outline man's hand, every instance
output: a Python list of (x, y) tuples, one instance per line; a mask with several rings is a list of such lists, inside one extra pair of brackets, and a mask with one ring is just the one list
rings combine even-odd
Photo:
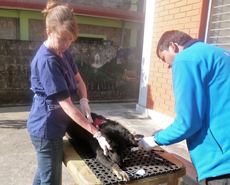
[(89, 101), (89, 100), (85, 98), (81, 98), (80, 101), (80, 108), (83, 115), (87, 117), (86, 118), (90, 121), (88, 122), (93, 123), (93, 121), (91, 115), (91, 110), (88, 103)]
[(100, 146), (103, 150), (104, 151), (104, 155), (108, 156), (106, 155), (108, 155), (108, 150), (111, 150), (112, 149), (108, 142), (106, 141), (105, 136), (104, 138), (101, 134), (101, 132), (97, 132), (93, 137), (97, 139)]
[(155, 140), (154, 136), (150, 136), (152, 137), (146, 137), (145, 139), (145, 137), (141, 140), (138, 142), (138, 148), (142, 150), (149, 151), (154, 148), (158, 146), (158, 145), (155, 141)]

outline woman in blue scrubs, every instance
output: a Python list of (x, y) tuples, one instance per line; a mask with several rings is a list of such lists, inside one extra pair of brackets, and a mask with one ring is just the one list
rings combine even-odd
[[(46, 16), (46, 30), (48, 38), (41, 46), (37, 52), (31, 64), (31, 89), (35, 94), (30, 114), (27, 123), (27, 128), (36, 151), (38, 166), (33, 185), (43, 184), (56, 185), (60, 184), (61, 178), (63, 151), (63, 141), (62, 139), (65, 134), (66, 128), (69, 120), (72, 119), (78, 124), (91, 133), (97, 139), (105, 154), (107, 154), (107, 150), (111, 148), (105, 139), (97, 129), (91, 124), (92, 120), (90, 113), (91, 112), (88, 104), (86, 87), (78, 71), (78, 69), (68, 48), (73, 41), (77, 39), (78, 33), (78, 28), (73, 14), (67, 5), (64, 5), (57, 2), (49, 1), (47, 4), (46, 8), (43, 12)], [(81, 112), (75, 107), (73, 103), (78, 92), (80, 99)]]

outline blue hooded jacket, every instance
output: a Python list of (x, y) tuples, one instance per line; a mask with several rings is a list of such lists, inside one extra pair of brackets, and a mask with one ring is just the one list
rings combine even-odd
[(170, 145), (186, 139), (192, 161), (197, 171), (198, 177), (198, 181), (210, 177), (218, 176), (230, 173), (230, 97), (230, 52), (221, 48), (200, 42), (195, 42), (192, 45), (178, 53), (175, 58), (172, 66), (173, 80), (173, 87), (175, 98), (175, 111), (177, 115), (173, 123), (164, 130), (155, 135), (156, 141), (161, 145)]

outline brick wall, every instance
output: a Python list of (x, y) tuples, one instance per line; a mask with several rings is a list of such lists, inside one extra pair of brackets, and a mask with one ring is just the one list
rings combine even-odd
[(171, 69), (168, 69), (166, 64), (165, 64), (157, 58), (156, 52), (156, 46), (158, 41), (160, 37), (165, 31), (172, 30), (180, 30), (185, 32), (189, 34), (195, 38), (199, 38), (202, 10), (203, 4), (203, 0), (156, 0), (155, 11), (154, 26), (153, 30), (152, 49), (151, 58), (150, 73), (148, 89), (147, 104), (147, 109), (152, 109), (156, 111), (164, 114), (171, 117), (175, 117), (174, 107), (175, 105), (173, 92), (172, 87), (172, 74)]
[[(42, 42), (0, 39), (0, 105), (21, 104), (30, 104), (32, 100), (33, 94), (30, 88), (30, 64)], [(84, 44), (72, 43), (71, 47), (69, 48), (79, 68), (82, 77), (84, 76), (84, 72), (92, 76), (92, 72), (97, 69), (88, 70), (89, 66), (97, 66), (94, 68), (100, 67), (101, 64), (108, 67), (103, 70), (114, 68), (117, 64), (116, 62), (117, 50), (117, 46), (111, 46), (88, 44)], [(100, 81), (96, 78), (97, 82), (91, 80), (85, 80), (87, 87), (89, 100), (122, 100), (137, 99), (138, 95), (139, 83), (133, 83), (137, 86), (129, 86), (125, 89), (121, 89), (128, 84), (123, 80), (115, 80), (109, 83), (107, 83), (106, 79)], [(135, 63), (138, 68), (138, 64), (141, 60), (140, 55), (137, 55), (138, 52), (133, 48), (132, 52), (123, 67), (128, 67), (134, 63)], [(115, 69), (119, 69), (119, 71), (114, 71), (108, 70), (108, 73), (116, 75), (122, 70), (121, 65)], [(100, 56), (100, 61), (95, 61), (94, 57), (97, 52)], [(101, 76), (97, 78), (105, 78), (105, 73), (100, 72)], [(108, 65), (107, 61), (113, 64)], [(115, 59), (115, 63), (111, 61)], [(112, 65), (112, 68), (107, 66)], [(79, 96), (75, 98), (78, 100)], [(86, 68), (82, 67), (86, 65)]]

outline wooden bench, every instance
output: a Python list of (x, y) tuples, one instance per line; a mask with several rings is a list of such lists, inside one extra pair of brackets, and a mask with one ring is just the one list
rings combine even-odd
[[(75, 180), (76, 181), (76, 185), (101, 185), (101, 182), (91, 170), (85, 163), (72, 146), (66, 137), (64, 137), (63, 139), (64, 147), (63, 145), (64, 154), (63, 161), (68, 170)], [(164, 158), (170, 161), (176, 165), (180, 167), (180, 169), (175, 171), (170, 172), (152, 176), (140, 179), (127, 182), (118, 183), (118, 185), (120, 184), (145, 185), (155, 185), (167, 183), (167, 185), (178, 185), (178, 181), (180, 177), (184, 176), (186, 173), (186, 169), (184, 164), (176, 158), (167, 152), (159, 153), (159, 155), (160, 155)], [(162, 148), (158, 147), (155, 149), (162, 150), (164, 150)]]

